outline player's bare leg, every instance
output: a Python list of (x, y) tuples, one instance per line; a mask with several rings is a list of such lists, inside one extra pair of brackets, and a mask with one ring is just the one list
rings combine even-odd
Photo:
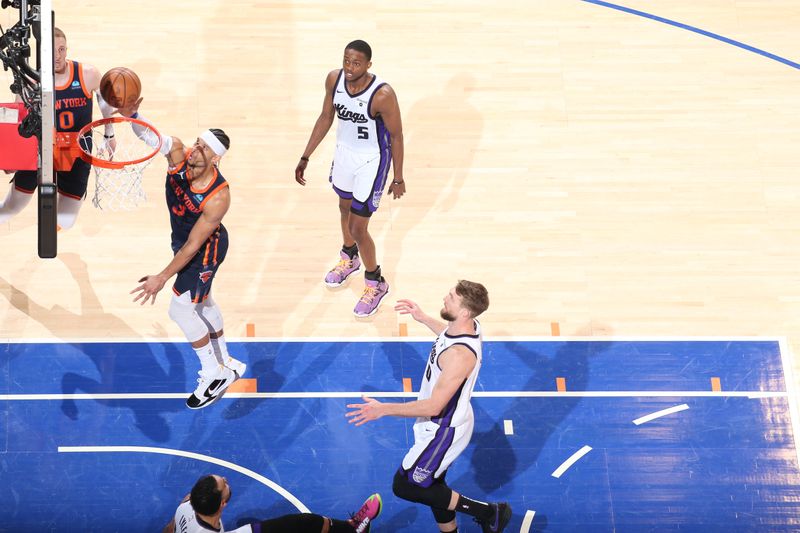
[(356, 242), (350, 230), (350, 211), (352, 200), (350, 199), (339, 198), (340, 224), (343, 237), (343, 244), (347, 247), (353, 246)]
[(370, 218), (349, 213), (348, 232), (351, 237), (358, 246), (361, 259), (367, 272), (373, 272), (378, 268), (375, 244), (368, 230), (368, 226)]
[(348, 279), (350, 275), (359, 270), (361, 264), (361, 260), (359, 256), (359, 248), (356, 244), (356, 240), (350, 231), (350, 207), (353, 200), (339, 198), (340, 223), (343, 240), (343, 246), (338, 263), (328, 272), (325, 278), (325, 282), (327, 286), (333, 288), (341, 286)]

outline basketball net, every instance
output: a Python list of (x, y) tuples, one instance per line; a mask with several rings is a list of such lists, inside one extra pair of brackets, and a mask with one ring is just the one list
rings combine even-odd
[[(78, 155), (93, 166), (95, 177), (95, 188), (92, 204), (101, 210), (116, 211), (133, 210), (146, 201), (146, 196), (142, 186), (142, 176), (160, 147), (160, 136), (153, 126), (141, 121), (125, 117), (112, 117), (92, 122), (82, 129), (77, 138)], [(111, 140), (105, 137), (106, 124), (114, 123), (114, 138), (116, 145), (112, 150)], [(143, 130), (137, 135), (130, 126), (134, 122)], [(150, 144), (157, 144), (155, 148)]]

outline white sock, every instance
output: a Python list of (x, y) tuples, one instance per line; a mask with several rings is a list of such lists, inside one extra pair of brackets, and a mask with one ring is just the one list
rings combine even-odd
[(59, 194), (58, 198), (57, 217), (57, 223), (60, 228), (66, 230), (74, 226), (76, 220), (81, 207), (83, 203), (83, 200), (78, 200), (62, 194)]
[(33, 194), (23, 193), (16, 189), (12, 183), (4, 201), (0, 203), (0, 223), (4, 223), (11, 219), (15, 215), (19, 213), (31, 200), (33, 198)]
[(215, 338), (213, 336), (211, 339), (212, 343), (216, 343), (221, 360), (224, 364), (230, 356), (228, 351), (227, 346), (224, 335), (221, 335)]
[(215, 371), (219, 365), (219, 363), (215, 355), (212, 344), (210, 342), (203, 346), (194, 349), (201, 363), (201, 371), (205, 373)]

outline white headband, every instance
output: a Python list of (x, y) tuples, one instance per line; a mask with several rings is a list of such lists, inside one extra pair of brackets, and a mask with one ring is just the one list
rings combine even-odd
[(217, 155), (221, 157), (227, 152), (227, 150), (215, 135), (209, 130), (206, 130), (201, 133), (200, 137), (212, 150)]

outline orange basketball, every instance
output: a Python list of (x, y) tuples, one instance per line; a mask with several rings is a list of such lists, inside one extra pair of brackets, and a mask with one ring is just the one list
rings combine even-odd
[(113, 107), (117, 108), (132, 105), (139, 98), (141, 91), (141, 83), (136, 73), (130, 69), (125, 67), (114, 67), (104, 74), (100, 82), (100, 93), (105, 101)]

